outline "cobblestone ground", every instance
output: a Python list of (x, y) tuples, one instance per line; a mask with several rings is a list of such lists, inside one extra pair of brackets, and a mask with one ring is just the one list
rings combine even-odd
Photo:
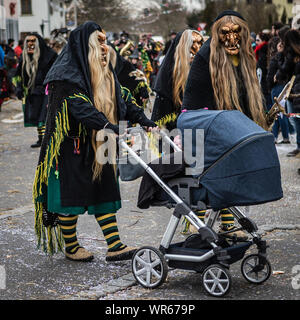
[[(106, 246), (101, 232), (93, 217), (85, 215), (79, 219), (78, 233), (81, 244), (96, 254), (92, 263), (83, 264), (71, 262), (65, 259), (63, 254), (58, 254), (52, 258), (47, 257), (41, 252), (36, 250), (33, 222), (33, 212), (31, 191), (39, 150), (30, 148), (31, 144), (37, 140), (36, 128), (24, 128), (20, 101), (10, 101), (3, 105), (0, 116), (0, 273), (5, 271), (5, 281), (0, 277), (0, 300), (22, 299), (53, 300), (61, 299), (142, 300), (158, 300), (162, 299), (173, 300), (202, 300), (215, 299), (207, 295), (202, 286), (200, 274), (179, 270), (170, 270), (166, 282), (155, 290), (144, 289), (134, 281), (131, 271), (131, 262), (108, 264), (104, 261)], [(270, 246), (267, 253), (273, 269), (270, 279), (262, 285), (254, 285), (247, 282), (241, 274), (239, 262), (231, 266), (232, 284), (231, 291), (222, 300), (298, 300), (300, 296), (299, 281), (296, 274), (300, 272), (299, 245), (300, 177), (297, 173), (300, 163), (300, 158), (289, 158), (285, 155), (296, 147), (294, 143), (290, 145), (282, 145), (277, 148), (281, 163), (284, 198), (278, 201), (250, 208), (249, 215), (256, 223)], [(172, 212), (163, 207), (140, 210), (136, 206), (140, 180), (132, 182), (120, 182), (123, 206), (118, 215), (121, 237), (126, 244), (139, 246), (150, 245), (158, 248)], [(185, 238), (177, 231), (174, 241), (181, 241)]]

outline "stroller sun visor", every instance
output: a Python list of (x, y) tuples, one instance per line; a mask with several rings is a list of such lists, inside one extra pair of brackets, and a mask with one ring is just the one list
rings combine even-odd
[(182, 131), (183, 139), (183, 150), (184, 148), (184, 129), (192, 129), (192, 142), (194, 145), (196, 136), (193, 132), (197, 129), (204, 129), (204, 171), (198, 175), (200, 186), (205, 189), (205, 197), (210, 206), (215, 209), (219, 209), (232, 206), (247, 205), (254, 205), (277, 200), (283, 197), (281, 181), (280, 165), (272, 134), (266, 131), (256, 124), (242, 113), (238, 111), (221, 111), (199, 110), (193, 110), (182, 113), (179, 117), (176, 126)]

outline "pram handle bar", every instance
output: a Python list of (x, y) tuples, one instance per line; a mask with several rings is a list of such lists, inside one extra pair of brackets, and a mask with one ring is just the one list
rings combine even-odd
[[(179, 148), (179, 146), (174, 143), (167, 134), (164, 130), (160, 130), (156, 132), (158, 133), (156, 134), (160, 134), (162, 138), (163, 139), (173, 147), (175, 151), (179, 152), (183, 151)], [(139, 135), (143, 136), (145, 133), (145, 129), (142, 127), (132, 127), (127, 129), (127, 133), (134, 136), (135, 135)]]

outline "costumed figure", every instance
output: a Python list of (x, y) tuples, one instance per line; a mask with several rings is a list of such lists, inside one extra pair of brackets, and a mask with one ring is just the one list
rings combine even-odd
[(151, 73), (153, 72), (153, 68), (151, 62), (151, 58), (150, 54), (151, 52), (149, 47), (148, 46), (148, 40), (147, 35), (143, 35), (140, 40), (139, 44), (138, 45), (138, 49), (141, 55), (142, 64), (143, 68), (143, 72), (145, 73), (147, 80), (147, 81), (150, 86), (150, 81)]
[(130, 61), (123, 58), (115, 49), (112, 45), (110, 46), (111, 62), (117, 76), (119, 82), (124, 90), (128, 89), (130, 93), (135, 100), (138, 106), (142, 107), (145, 109), (147, 102), (149, 98), (149, 93), (152, 91), (148, 85), (147, 80), (144, 74), (141, 70), (135, 68), (135, 67)]
[(24, 122), (25, 127), (37, 127), (38, 135), (38, 141), (30, 147), (40, 147), (42, 140), (44, 134), (48, 100), (45, 91), (46, 86), (43, 83), (48, 72), (58, 55), (49, 47), (48, 47), (42, 37), (36, 33), (32, 33), (25, 38), (24, 50), (23, 50), (16, 73), (13, 79), (13, 83), (16, 87), (16, 95), (23, 102)]
[[(276, 118), (276, 114), (271, 120), (266, 114), (264, 110), (263, 96), (257, 76), (256, 71), (256, 61), (251, 44), (251, 39), (249, 29), (245, 20), (238, 12), (229, 10), (221, 13), (214, 22), (211, 32), (211, 38), (206, 41), (194, 59), (188, 78), (181, 108), (189, 110), (202, 109), (206, 108), (212, 110), (238, 110), (243, 113), (262, 127), (267, 130)], [(223, 209), (221, 213), (222, 226), (220, 231), (228, 231), (234, 227), (234, 219), (233, 215), (229, 213), (227, 209)], [(238, 230), (235, 235), (240, 238), (246, 238), (246, 234)], [(205, 211), (199, 213), (199, 218), (204, 221)]]
[(133, 42), (129, 39), (128, 40), (125, 45), (120, 51), (120, 54), (126, 61), (128, 58), (133, 52), (135, 48), (135, 46)]
[(169, 130), (175, 129), (177, 118), (181, 111), (181, 105), (186, 83), (190, 69), (190, 67), (194, 57), (201, 47), (203, 43), (203, 37), (197, 30), (186, 30), (177, 34), (168, 51), (159, 70), (153, 90), (157, 93), (152, 114), (152, 120), (160, 127), (165, 127)]
[(54, 51), (58, 54), (60, 54), (64, 47), (67, 43), (68, 36), (69, 32), (67, 28), (62, 28), (60, 29), (56, 29), (51, 32), (50, 37), (50, 45)]
[[(89, 261), (93, 258), (93, 254), (79, 245), (77, 239), (76, 228), (78, 216), (87, 212), (95, 217), (103, 232), (108, 248), (106, 256), (106, 261), (113, 261), (130, 259), (135, 252), (135, 248), (129, 247), (121, 242), (116, 219), (116, 212), (121, 208), (121, 199), (115, 162), (104, 161), (106, 156), (115, 161), (116, 153), (116, 136), (119, 132), (119, 120), (128, 120), (146, 127), (155, 127), (154, 123), (145, 116), (142, 109), (137, 107), (128, 96), (126, 103), (122, 98), (120, 85), (110, 63), (110, 54), (106, 41), (106, 37), (99, 25), (93, 22), (86, 22), (71, 32), (68, 43), (49, 72), (45, 81), (49, 87), (49, 102), (45, 136), (41, 148), (40, 155), (33, 188), (33, 196), (35, 207), (35, 229), (39, 245), (48, 253), (52, 254), (58, 251), (62, 251), (65, 243), (65, 256), (74, 261)], [(106, 137), (110, 142), (110, 148), (103, 149)]]

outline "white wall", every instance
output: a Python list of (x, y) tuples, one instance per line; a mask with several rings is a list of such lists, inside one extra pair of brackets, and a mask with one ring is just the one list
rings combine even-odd
[[(53, 14), (51, 16), (48, 8), (48, 0), (32, 0), (32, 15), (21, 15), (21, 5), (18, 6), (19, 14), (19, 32), (37, 32), (42, 35), (42, 32), (40, 26), (43, 20), (48, 22), (44, 22), (44, 37), (49, 37), (50, 33), (53, 29), (60, 28), (65, 26), (65, 14), (62, 18), (59, 11), (53, 10)], [(53, 0), (53, 3), (59, 6), (59, 0)], [(21, 0), (18, 0), (19, 5), (20, 4)]]
[(53, 0), (54, 7), (53, 11), (53, 15), (50, 16), (51, 23), (50, 24), (51, 30), (60, 28), (65, 27), (65, 11), (61, 17), (61, 11), (60, 3), (62, 2), (64, 8), (64, 4), (63, 1), (57, 0)]
[(203, 0), (181, 0), (181, 2), (186, 8), (189, 12), (192, 12), (194, 10), (198, 11), (206, 9), (205, 8), (205, 1)]

